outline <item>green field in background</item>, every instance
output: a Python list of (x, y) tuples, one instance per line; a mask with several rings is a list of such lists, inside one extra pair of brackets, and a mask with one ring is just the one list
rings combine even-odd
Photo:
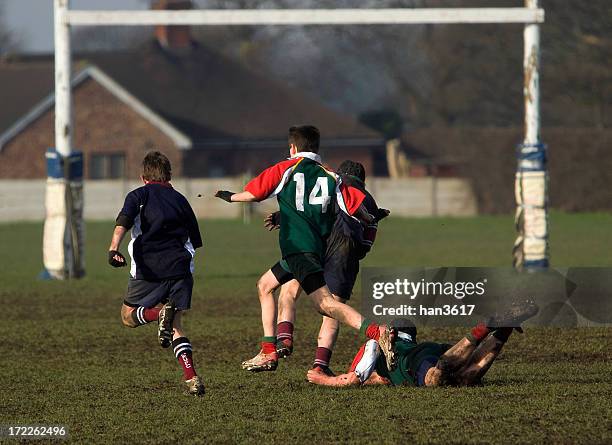
[[(205, 247), (197, 255), (193, 307), (185, 319), (185, 328), (193, 344), (195, 365), (207, 384), (207, 395), (200, 399), (183, 395), (179, 367), (170, 351), (158, 348), (154, 326), (128, 329), (121, 326), (119, 312), (127, 280), (127, 271), (108, 267), (106, 253), (114, 223), (88, 223), (86, 249), (87, 277), (74, 282), (45, 282), (35, 279), (41, 268), (42, 223), (0, 224), (0, 262), (1, 352), (0, 424), (67, 425), (71, 441), (83, 443), (314, 443), (335, 442), (368, 443), (545, 443), (611, 443), (612, 435), (612, 328), (557, 329), (529, 328), (523, 336), (514, 335), (479, 388), (356, 388), (334, 389), (314, 387), (304, 380), (313, 357), (320, 318), (305, 297), (298, 307), (295, 353), (273, 373), (250, 374), (240, 369), (240, 362), (256, 354), (261, 333), (259, 306), (255, 288), (257, 277), (278, 259), (277, 234), (265, 232), (258, 220), (247, 226), (238, 221), (200, 221)], [(407, 219), (391, 218), (382, 222), (375, 247), (362, 266), (509, 266), (515, 234), (510, 216), (481, 217), (460, 219), (442, 218)], [(612, 214), (551, 214), (551, 265), (556, 266), (612, 266)], [(343, 328), (331, 364), (336, 371), (344, 371), (360, 343), (357, 333)], [(462, 337), (463, 330), (421, 330), (420, 340), (454, 341)]]

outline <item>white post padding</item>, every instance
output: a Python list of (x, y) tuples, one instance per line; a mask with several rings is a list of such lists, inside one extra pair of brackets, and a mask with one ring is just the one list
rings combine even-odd
[[(82, 181), (71, 182), (61, 179), (47, 178), (47, 182), (45, 198), (46, 214), (43, 235), (43, 261), (45, 269), (50, 278), (56, 279), (75, 278), (83, 276), (85, 268), (84, 258), (83, 187)], [(71, 211), (67, 210), (71, 206)]]

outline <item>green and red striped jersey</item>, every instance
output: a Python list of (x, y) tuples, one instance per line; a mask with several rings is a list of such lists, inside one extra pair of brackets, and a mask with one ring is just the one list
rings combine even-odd
[(335, 219), (335, 206), (338, 205), (340, 209), (349, 215), (353, 215), (358, 210), (366, 195), (356, 188), (345, 186), (338, 175), (322, 166), (320, 155), (309, 152), (299, 152), (294, 156), (269, 167), (245, 186), (245, 190), (253, 194), (259, 202), (277, 195), (281, 216), (281, 224), (279, 236), (279, 243), (283, 258), (296, 253), (315, 253), (323, 258), (326, 246), (326, 240), (332, 229)]

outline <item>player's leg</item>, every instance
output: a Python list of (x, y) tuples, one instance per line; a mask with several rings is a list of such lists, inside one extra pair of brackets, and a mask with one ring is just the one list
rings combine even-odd
[[(192, 275), (182, 279), (170, 280), (165, 281), (168, 302), (164, 306), (160, 315), (160, 325), (166, 323), (170, 323), (169, 327), (164, 324), (163, 329), (171, 333), (170, 340), (171, 340), (172, 350), (182, 369), (185, 383), (189, 394), (200, 396), (204, 394), (205, 390), (201, 378), (197, 375), (193, 358), (193, 347), (185, 332), (182, 322), (184, 312), (190, 310), (193, 286), (193, 280)], [(166, 311), (166, 319), (161, 316)]]
[[(280, 272), (276, 270), (278, 263), (273, 268), (265, 272), (260, 278), (257, 283), (258, 294), (261, 308), (262, 323), (264, 335), (261, 342), (261, 350), (256, 356), (246, 361), (242, 362), (242, 368), (246, 370), (254, 372), (267, 371), (274, 371), (278, 365), (278, 355), (276, 351), (276, 303), (274, 297), (274, 292), (281, 284), (277, 276)], [(288, 272), (282, 277), (282, 281), (286, 282), (293, 278)]]
[(124, 326), (135, 328), (154, 321), (158, 321), (158, 316), (162, 306), (162, 302), (165, 297), (165, 288), (158, 282), (153, 282), (130, 278), (128, 284), (126, 295), (121, 310), (121, 319)]
[(436, 365), (438, 371), (434, 374), (440, 374), (444, 373), (449, 375), (468, 363), (472, 354), (480, 343), (490, 333), (490, 329), (483, 323), (479, 323), (473, 327), (468, 335), (460, 340), (441, 356)]
[(293, 334), (296, 315), (296, 303), (301, 291), (298, 280), (293, 279), (282, 285), (279, 294), (278, 303), (277, 337), (276, 348), (279, 358), (284, 358), (289, 356), (293, 351)]
[(540, 309), (533, 301), (523, 301), (525, 302), (514, 303), (502, 314), (491, 317), (486, 323), (480, 323), (471, 331), (471, 335), (461, 340), (444, 354), (433, 369), (428, 372), (428, 379), (432, 386), (449, 382), (465, 385), (477, 383), (488, 370), (501, 351), (503, 346), (514, 329), (520, 329), (521, 323), (536, 315)]
[(161, 304), (158, 305), (152, 308), (146, 308), (143, 306), (131, 306), (124, 303), (121, 308), (121, 320), (123, 325), (131, 328), (135, 328), (158, 320), (158, 315), (162, 306)]
[[(317, 347), (313, 364), (313, 369), (318, 370), (329, 375), (334, 375), (329, 366), (332, 354), (339, 332), (340, 324), (337, 320), (323, 315), (322, 323), (318, 335)], [(335, 299), (340, 302), (345, 303), (345, 300), (332, 294)]]
[(179, 310), (174, 314), (173, 323), (173, 335), (172, 344), (173, 352), (182, 369), (185, 383), (190, 394), (201, 396), (205, 394), (205, 389), (202, 380), (197, 374), (194, 363), (193, 356), (193, 348), (191, 343), (184, 330), (182, 323), (182, 317), (184, 312)]
[(456, 372), (454, 376), (455, 383), (464, 386), (478, 384), (482, 378), (490, 368), (495, 359), (497, 358), (512, 332), (514, 328), (500, 328), (495, 330), (482, 341), (470, 358), (468, 363)]
[(385, 325), (380, 325), (367, 321), (361, 314), (351, 307), (334, 299), (326, 284), (320, 257), (311, 253), (302, 253), (289, 256), (285, 258), (291, 270), (305, 292), (310, 297), (319, 313), (344, 323), (364, 333), (366, 337), (377, 340), (386, 359), (389, 369), (394, 369), (395, 363), (391, 330)]
[[(337, 234), (328, 243), (325, 260), (324, 277), (327, 285), (335, 300), (345, 304), (350, 298), (359, 270), (359, 261), (352, 238)], [(337, 320), (323, 315), (323, 319), (319, 333), (313, 368), (329, 375), (334, 375), (329, 366), (333, 350), (339, 333), (340, 324)]]

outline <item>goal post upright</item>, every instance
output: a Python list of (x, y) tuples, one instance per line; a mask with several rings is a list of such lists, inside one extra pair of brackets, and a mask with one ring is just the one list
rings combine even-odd
[[(540, 62), (540, 26), (536, 23), (527, 23), (524, 28), (524, 56), (523, 60), (524, 74), (524, 110), (525, 131), (523, 143), (519, 145), (517, 152), (517, 169), (515, 179), (516, 210), (515, 217), (518, 235), (513, 250), (513, 265), (518, 269), (535, 270), (549, 267), (548, 230), (548, 180), (546, 146), (542, 143), (540, 135), (540, 89), (539, 84)], [(538, 8), (538, 0), (525, 0), (525, 6), (534, 10)]]
[[(524, 58), (525, 138), (519, 149), (519, 159), (515, 182), (517, 210), (516, 214), (518, 237), (513, 250), (515, 267), (548, 267), (548, 252), (546, 222), (546, 168), (544, 147), (539, 140), (539, 23), (544, 22), (544, 10), (538, 7), (538, 0), (525, 0), (525, 8), (398, 8), (360, 9), (268, 9), (246, 10), (176, 10), (102, 11), (70, 10), (70, 0), (54, 0), (55, 48), (55, 155), (61, 163), (63, 172), (61, 178), (66, 185), (64, 199), (58, 200), (51, 190), (53, 183), (50, 175), (47, 184), (45, 231), (43, 243), (43, 257), (47, 271), (54, 268), (48, 264), (47, 258), (57, 267), (53, 278), (76, 278), (84, 273), (82, 223), (82, 157), (73, 151), (72, 142), (73, 128), (72, 111), (70, 30), (72, 26), (100, 26), (104, 25), (147, 26), (163, 24), (172, 25), (229, 26), (258, 25), (368, 25), (431, 24), (504, 24), (515, 23), (524, 24), (525, 53)], [(51, 230), (60, 221), (63, 213), (65, 231)], [(534, 204), (529, 194), (535, 186), (539, 200)], [(534, 158), (540, 159), (539, 169), (534, 170)], [(62, 270), (57, 269), (60, 256), (64, 265)], [(54, 257), (54, 252), (60, 244), (62, 252)]]

